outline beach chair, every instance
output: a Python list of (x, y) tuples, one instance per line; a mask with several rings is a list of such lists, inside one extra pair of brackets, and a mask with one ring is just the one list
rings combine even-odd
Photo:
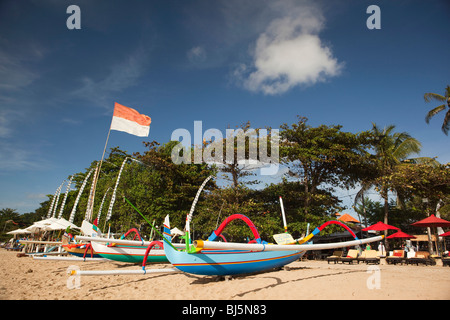
[(350, 264), (354, 263), (353, 262), (353, 261), (357, 261), (358, 255), (358, 250), (351, 249), (353, 250), (349, 250), (346, 257), (342, 257), (338, 259), (338, 262), (342, 262), (343, 263), (348, 262)]
[(365, 260), (366, 255), (367, 251), (368, 250), (363, 250), (365, 251), (362, 251), (361, 255), (358, 256), (357, 261), (359, 265), (359, 262), (364, 262)]
[(378, 255), (378, 251), (374, 250), (365, 250), (362, 255), (365, 255), (360, 259), (358, 259), (358, 264), (361, 260), (361, 262), (365, 262), (367, 264), (371, 263), (375, 264), (379, 264), (380, 263), (380, 259)]
[(450, 257), (443, 257), (442, 260), (443, 266), (450, 266)]
[(404, 259), (404, 250), (395, 250), (394, 249), (393, 254), (394, 255), (386, 257), (386, 262), (389, 264), (395, 264), (399, 263), (403, 264)]
[(332, 255), (328, 257), (327, 258), (328, 264), (332, 261), (336, 264), (339, 258), (340, 259), (342, 257), (343, 253), (343, 251), (334, 251)]
[(416, 264), (417, 266), (420, 264), (429, 265), (433, 265), (437, 264), (435, 262), (430, 256), (429, 252), (425, 251), (419, 251), (415, 253), (415, 257), (408, 258), (406, 262), (408, 263), (406, 264)]

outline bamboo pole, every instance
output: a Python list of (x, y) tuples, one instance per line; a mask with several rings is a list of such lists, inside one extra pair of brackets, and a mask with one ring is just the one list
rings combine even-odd
[(63, 261), (79, 261), (83, 262), (94, 261), (108, 261), (108, 259), (104, 258), (85, 258), (73, 256), (74, 257), (68, 257), (60, 256), (62, 257), (54, 256), (31, 256), (36, 260), (47, 260), (56, 261), (54, 260)]
[(220, 242), (206, 241), (198, 240), (194, 241), (194, 246), (198, 249), (211, 249), (234, 250), (249, 250), (253, 252), (270, 251), (294, 251), (317, 250), (331, 249), (355, 246), (368, 243), (382, 240), (384, 236), (378, 236), (369, 238), (335, 243), (314, 244), (308, 245), (285, 245), (263, 244), (246, 244), (242, 243)]
[[(98, 237), (80, 236), (75, 236), (75, 239), (78, 240), (92, 242), (104, 242), (118, 244), (130, 245), (141, 246), (146, 246), (150, 245), (152, 241), (142, 241), (134, 240), (116, 239), (102, 238)], [(186, 246), (183, 244), (179, 244), (173, 243), (172, 245), (179, 248), (183, 248)]]
[(158, 273), (173, 273), (180, 272), (178, 269), (174, 268), (166, 268), (164, 269), (151, 269), (145, 270), (147, 269), (129, 270), (72, 270), (68, 271), (69, 275), (87, 275), (91, 276), (102, 275), (130, 275), (135, 274), (148, 275)]

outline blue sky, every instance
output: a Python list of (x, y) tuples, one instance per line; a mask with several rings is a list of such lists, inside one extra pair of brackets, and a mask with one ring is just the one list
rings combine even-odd
[[(450, 162), (450, 138), (440, 130), (444, 114), (436, 116), (428, 126), (424, 120), (427, 111), (438, 104), (424, 103), (423, 94), (427, 92), (444, 93), (445, 86), (450, 84), (450, 43), (448, 39), (450, 7), (448, 1), (256, 1), (246, 0), (208, 1), (204, 0), (166, 1), (64, 1), (48, 0), (24, 1), (5, 0), (0, 3), (0, 208), (11, 207), (21, 213), (32, 212), (71, 174), (82, 171), (101, 157), (116, 101), (152, 117), (150, 137), (142, 138), (116, 131), (111, 132), (108, 147), (118, 146), (129, 153), (145, 151), (142, 141), (168, 142), (174, 129), (183, 128), (193, 132), (194, 120), (202, 120), (203, 129), (216, 128), (224, 132), (249, 120), (253, 127), (279, 127), (282, 123), (294, 124), (297, 115), (308, 116), (310, 125), (341, 124), (345, 131), (357, 132), (370, 129), (373, 121), (380, 126), (395, 124), (397, 131), (406, 131), (422, 143), (421, 156), (437, 157), (441, 163)], [(81, 8), (81, 30), (68, 30), (66, 8), (73, 3)], [(368, 6), (373, 4), (381, 8), (381, 29), (369, 30), (366, 25)], [(352, 192), (342, 191), (342, 199), (351, 204)]]

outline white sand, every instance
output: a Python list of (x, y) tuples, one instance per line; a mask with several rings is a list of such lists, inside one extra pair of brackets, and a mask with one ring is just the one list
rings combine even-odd
[[(289, 265), (291, 271), (283, 270), (273, 271), (245, 276), (237, 276), (228, 281), (208, 276), (199, 276), (181, 273), (172, 274), (80, 276), (80, 289), (68, 289), (67, 284), (69, 277), (67, 273), (69, 266), (77, 266), (82, 270), (140, 269), (140, 266), (110, 261), (102, 262), (37, 261), (29, 257), (17, 257), (17, 252), (10, 252), (0, 248), (0, 300), (32, 300), (112, 299), (128, 300), (145, 299), (175, 300), (179, 299), (218, 300), (312, 299), (450, 299), (450, 268), (441, 266), (383, 265), (378, 266), (379, 273), (371, 272), (366, 264), (329, 264), (325, 261), (297, 261)], [(170, 268), (171, 264), (158, 264), (147, 268)], [(367, 283), (375, 285), (379, 274), (379, 288), (369, 288)]]

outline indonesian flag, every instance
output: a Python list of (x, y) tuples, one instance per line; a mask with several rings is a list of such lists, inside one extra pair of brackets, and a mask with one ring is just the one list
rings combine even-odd
[(148, 137), (150, 127), (151, 119), (149, 116), (141, 114), (135, 110), (131, 108), (122, 105), (116, 102), (115, 104), (113, 116), (110, 129), (115, 130), (126, 132), (130, 134), (142, 137)]

